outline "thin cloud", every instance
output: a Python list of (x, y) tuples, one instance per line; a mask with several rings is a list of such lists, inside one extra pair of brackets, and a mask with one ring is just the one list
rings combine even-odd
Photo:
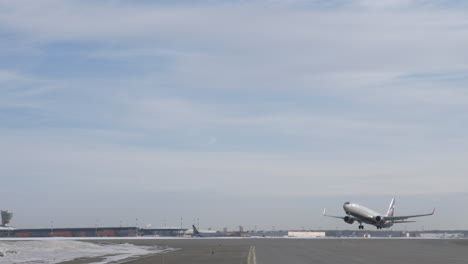
[[(29, 175), (40, 178), (44, 183), (74, 181), (78, 186), (87, 185), (100, 186), (112, 180), (112, 188), (117, 191), (132, 188), (165, 191), (183, 190), (194, 191), (201, 189), (218, 190), (234, 195), (238, 194), (241, 186), (241, 194), (271, 195), (278, 192), (286, 196), (307, 196), (311, 195), (309, 186), (323, 186), (314, 190), (313, 195), (318, 196), (352, 195), (358, 187), (360, 195), (392, 195), (396, 189), (399, 194), (411, 194), (452, 193), (463, 192), (468, 180), (463, 175), (463, 170), (468, 169), (464, 161), (466, 157), (452, 154), (441, 159), (437, 156), (433, 157), (385, 160), (361, 160), (350, 157), (345, 160), (330, 160), (313, 157), (306, 153), (299, 155), (289, 155), (266, 153), (183, 152), (134, 149), (133, 150), (101, 147), (83, 148), (76, 144), (54, 143), (50, 141), (45, 144), (20, 143), (9, 136), (9, 142), (1, 141), (2, 147), (15, 147), (16, 151), (7, 155), (3, 153), (1, 161), (4, 174), (14, 171), (22, 177)], [(19, 157), (30, 165), (24, 168), (18, 161)], [(268, 188), (260, 190), (256, 187), (267, 184)], [(444, 185), (436, 184), (443, 178)], [(47, 188), (46, 184), (39, 188)], [(369, 187), (359, 189), (363, 185)], [(247, 180), (250, 184), (244, 185)]]
[(8, 71), (0, 71), (0, 81), (9, 81), (14, 80), (19, 78), (19, 77), (16, 73)]
[[(398, 193), (431, 195), (463, 192), (468, 130), (466, 84), (468, 31), (465, 4), (449, 4), (444, 1), (266, 1), (213, 1), (149, 3), (145, 1), (49, 1), (0, 1), (0, 32), (6, 41), (0, 44), (0, 118), (1, 172), (20, 186), (35, 186), (29, 191), (32, 197), (50, 191), (60, 201), (70, 193), (76, 197), (93, 189), (99, 196), (98, 185), (136, 197), (140, 191), (197, 195), (220, 192), (236, 197), (309, 197), (353, 196), (358, 191), (373, 197)], [(71, 186), (65, 193), (62, 186)]]

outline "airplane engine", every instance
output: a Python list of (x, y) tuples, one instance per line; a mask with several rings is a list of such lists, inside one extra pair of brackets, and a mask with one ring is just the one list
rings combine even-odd
[(344, 218), (344, 222), (345, 222), (349, 224), (353, 224), (355, 220), (355, 219), (349, 216), (345, 216)]
[(376, 216), (375, 219), (376, 222), (381, 223), (385, 222), (385, 218), (382, 216)]

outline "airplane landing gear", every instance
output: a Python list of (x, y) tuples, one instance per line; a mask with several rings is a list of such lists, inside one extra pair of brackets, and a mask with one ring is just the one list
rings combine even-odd
[(359, 227), (358, 227), (360, 230), (365, 228), (364, 227), (363, 225), (359, 225)]

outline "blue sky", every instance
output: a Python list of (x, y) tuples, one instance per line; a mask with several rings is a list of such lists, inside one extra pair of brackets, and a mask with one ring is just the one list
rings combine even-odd
[[(447, 214), (456, 215), (458, 201), (467, 201), (468, 89), (468, 27), (467, 4), (461, 1), (397, 0), (373, 1), (273, 1), (66, 1), (46, 0), (42, 1), (0, 1), (0, 174), (7, 190), (0, 193), (1, 207), (16, 212), (14, 223), (19, 226), (47, 226), (52, 221), (61, 226), (93, 225), (97, 222), (115, 224), (116, 219), (132, 222), (135, 216), (157, 226), (162, 219), (202, 218), (205, 226), (242, 225), (301, 227), (349, 227), (320, 218), (320, 208), (328, 206), (340, 213), (342, 201), (352, 200), (385, 208), (392, 196), (419, 211), (442, 206)], [(467, 228), (465, 212), (458, 220), (442, 223), (443, 215), (423, 220), (427, 228)], [(307, 204), (311, 207), (307, 214), (300, 213)], [(226, 218), (233, 211), (236, 216)]]

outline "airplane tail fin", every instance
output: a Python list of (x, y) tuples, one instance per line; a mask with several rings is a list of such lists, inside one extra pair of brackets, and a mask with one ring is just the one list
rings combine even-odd
[(395, 199), (393, 198), (390, 203), (386, 216), (390, 216), (393, 217), (394, 213)]
[(196, 227), (194, 226), (196, 225), (192, 225), (194, 235), (199, 235), (200, 233)]

